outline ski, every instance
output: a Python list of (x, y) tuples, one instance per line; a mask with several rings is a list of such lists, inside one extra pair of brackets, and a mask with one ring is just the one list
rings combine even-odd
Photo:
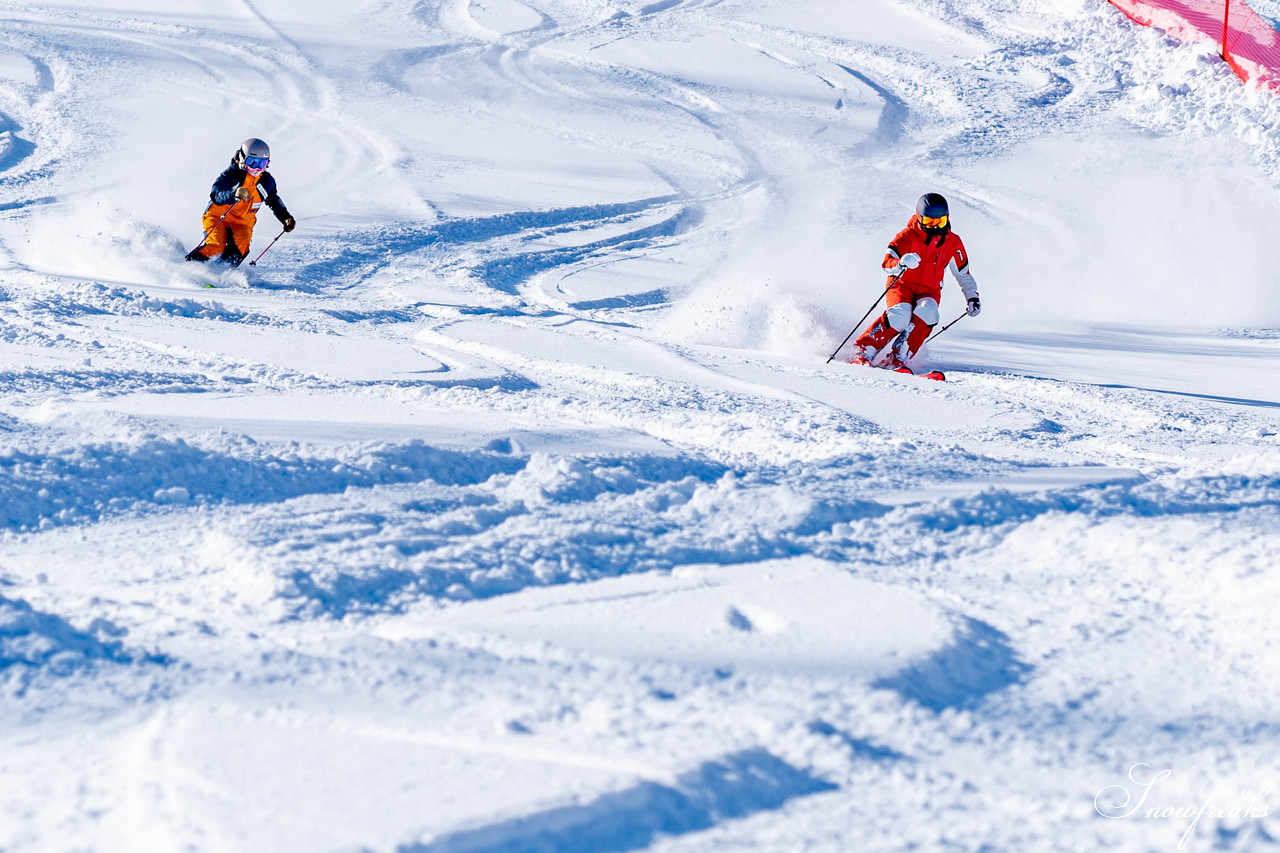
[(916, 376), (936, 381), (946, 381), (945, 375), (942, 371), (934, 370), (925, 373), (917, 374), (909, 368), (905, 366), (894, 367), (888, 364), (882, 365), (875, 365), (864, 362), (860, 363), (851, 359), (847, 363), (857, 366), (864, 366), (904, 374)]
[(897, 372), (937, 381), (945, 381), (945, 373), (935, 370), (918, 374), (906, 367), (900, 367), (893, 370)]

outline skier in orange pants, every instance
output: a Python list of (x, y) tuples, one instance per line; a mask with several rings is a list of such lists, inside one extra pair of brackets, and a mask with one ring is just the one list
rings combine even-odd
[(905, 362), (914, 356), (939, 320), (939, 304), (944, 271), (949, 269), (966, 297), (966, 313), (975, 317), (981, 309), (977, 285), (969, 271), (969, 258), (961, 238), (951, 230), (948, 205), (944, 197), (934, 192), (921, 197), (908, 224), (890, 243), (882, 265), (890, 280), (886, 295), (887, 309), (857, 340), (850, 363), (879, 366), (893, 369), (906, 368)]
[(186, 260), (203, 262), (216, 257), (237, 267), (247, 256), (259, 208), (265, 203), (281, 223), (285, 232), (293, 231), (297, 224), (279, 197), (274, 179), (266, 170), (270, 160), (270, 149), (262, 139), (252, 138), (246, 140), (234, 154), (230, 166), (215, 180), (210, 195), (210, 203), (203, 216), (203, 224), (206, 234), (204, 241), (186, 256)]

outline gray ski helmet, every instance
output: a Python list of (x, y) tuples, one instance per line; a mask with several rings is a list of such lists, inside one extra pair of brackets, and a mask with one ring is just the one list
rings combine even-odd
[(244, 141), (240, 147), (238, 154), (238, 160), (242, 163), (249, 157), (257, 157), (270, 158), (270, 149), (267, 143), (261, 139), (257, 138), (249, 138)]
[(916, 212), (921, 217), (937, 218), (949, 215), (948, 203), (942, 195), (935, 193), (927, 193), (920, 198), (916, 206)]

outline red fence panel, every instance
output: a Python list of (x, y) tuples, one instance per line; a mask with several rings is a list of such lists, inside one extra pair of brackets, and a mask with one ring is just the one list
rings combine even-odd
[(1280, 92), (1280, 35), (1269, 21), (1260, 16), (1245, 0), (1229, 0), (1229, 10), (1223, 56), (1244, 80), (1254, 80), (1273, 91)]
[(1185, 41), (1215, 42), (1223, 57), (1242, 79), (1280, 94), (1280, 33), (1244, 0), (1108, 0), (1136, 22), (1163, 30), (1173, 37)]

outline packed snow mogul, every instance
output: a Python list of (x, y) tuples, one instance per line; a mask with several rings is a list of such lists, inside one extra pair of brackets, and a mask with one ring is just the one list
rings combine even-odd
[(961, 238), (952, 231), (947, 200), (939, 194), (929, 192), (918, 200), (915, 214), (889, 244), (882, 266), (889, 276), (886, 293), (887, 310), (855, 341), (854, 355), (848, 362), (907, 371), (905, 362), (914, 356), (939, 321), (939, 307), (944, 271), (949, 269), (967, 299), (966, 313), (970, 316), (979, 315), (981, 305), (976, 283), (969, 271), (969, 258)]
[(259, 208), (265, 203), (281, 223), (285, 232), (294, 230), (296, 222), (279, 197), (275, 180), (266, 170), (270, 162), (270, 149), (266, 142), (256, 137), (245, 140), (235, 153), (228, 168), (214, 181), (210, 195), (210, 203), (203, 215), (203, 225), (206, 233), (203, 242), (186, 256), (186, 260), (203, 262), (215, 257), (238, 267), (248, 254)]

